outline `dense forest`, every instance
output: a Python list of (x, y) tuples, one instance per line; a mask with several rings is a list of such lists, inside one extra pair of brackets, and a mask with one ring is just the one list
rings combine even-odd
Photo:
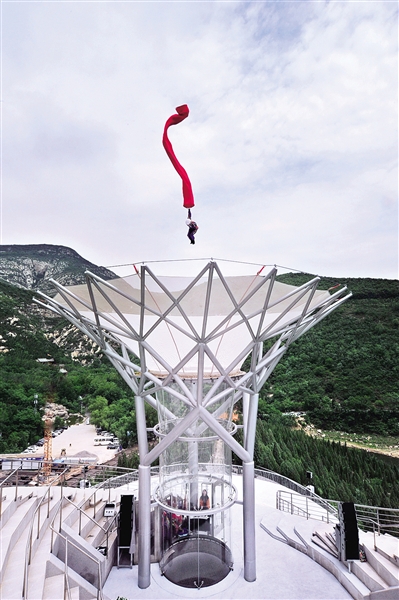
[[(89, 413), (94, 424), (113, 432), (125, 447), (137, 443), (133, 393), (106, 359), (98, 352), (93, 353), (93, 347), (89, 340), (82, 340), (82, 336), (59, 317), (45, 314), (32, 302), (34, 293), (0, 281), (0, 453), (20, 452), (43, 436), (43, 408), (47, 401), (61, 404), (74, 413)], [(147, 410), (152, 423), (156, 423), (155, 411), (148, 406)], [(73, 360), (70, 352), (79, 346), (79, 360)], [(53, 358), (54, 362), (42, 363), (36, 361), (40, 358)]]
[(399, 464), (387, 463), (380, 456), (361, 450), (348, 447), (337, 442), (328, 442), (308, 436), (301, 430), (293, 429), (291, 418), (276, 416), (264, 421), (258, 421), (255, 449), (255, 465), (275, 471), (306, 486), (309, 482), (305, 473), (310, 470), (313, 475), (312, 483), (317, 494), (327, 499), (349, 501), (359, 504), (397, 508), (399, 504)]
[[(346, 282), (354, 297), (291, 346), (260, 394), (256, 462), (257, 466), (271, 469), (302, 483), (307, 470), (313, 471), (316, 492), (325, 497), (353, 500), (358, 503), (399, 506), (398, 469), (395, 465), (387, 465), (370, 454), (308, 437), (303, 431), (296, 431), (281, 414), (293, 411), (303, 411), (306, 420), (324, 429), (399, 435), (399, 282), (387, 280), (350, 279)], [(47, 401), (62, 403), (71, 411), (90, 413), (92, 422), (115, 433), (126, 447), (136, 443), (136, 430), (133, 394), (107, 361), (60, 317), (51, 316), (32, 304), (33, 293), (0, 281), (0, 453), (19, 452), (43, 436), (41, 409)], [(289, 274), (280, 279), (291, 284), (300, 284), (311, 277), (300, 274)], [(325, 289), (344, 282), (338, 279), (322, 278), (320, 287)], [(37, 358), (53, 357), (54, 363), (40, 364)], [(80, 352), (72, 360), (71, 353), (77, 346)], [(152, 424), (156, 422), (156, 415), (149, 409)]]
[[(307, 419), (319, 427), (345, 431), (374, 433), (399, 436), (399, 282), (392, 280), (354, 279), (349, 280), (322, 278), (319, 288), (326, 289), (345, 282), (354, 295), (337, 310), (292, 345), (262, 390), (258, 416), (262, 418), (275, 412), (306, 411)], [(302, 274), (288, 274), (280, 279), (295, 286), (303, 283), (310, 278)]]

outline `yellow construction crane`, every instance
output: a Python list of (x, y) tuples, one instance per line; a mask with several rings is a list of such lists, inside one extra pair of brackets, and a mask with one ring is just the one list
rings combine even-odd
[(44, 465), (43, 472), (46, 482), (48, 481), (51, 474), (52, 468), (52, 420), (45, 417), (44, 420)]

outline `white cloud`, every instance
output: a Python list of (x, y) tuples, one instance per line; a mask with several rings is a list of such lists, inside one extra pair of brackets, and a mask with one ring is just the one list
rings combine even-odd
[[(3, 243), (57, 243), (71, 246), (94, 262), (109, 264), (168, 257), (211, 256), (284, 264), (318, 274), (397, 277), (397, 8), (393, 3), (359, 3), (65, 3), (3, 4)], [(200, 226), (195, 249), (187, 244), (180, 182), (161, 145), (163, 126), (177, 104), (188, 103), (191, 117), (169, 131), (176, 153), (191, 177), (196, 199), (195, 217)]]

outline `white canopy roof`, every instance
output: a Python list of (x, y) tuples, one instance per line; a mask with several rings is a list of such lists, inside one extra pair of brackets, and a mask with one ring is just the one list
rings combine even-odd
[(230, 373), (237, 372), (255, 344), (280, 333), (286, 328), (325, 303), (331, 297), (328, 291), (316, 291), (317, 279), (301, 287), (275, 282), (275, 268), (268, 275), (240, 276), (223, 277), (217, 266), (208, 266), (199, 277), (157, 277), (146, 267), (141, 272), (127, 277), (104, 281), (91, 274), (87, 274), (87, 284), (66, 288), (53, 299), (58, 303), (78, 311), (83, 319), (96, 323), (103, 329), (111, 332), (140, 358), (141, 368), (160, 375), (169, 373), (173, 370), (183, 376), (196, 376), (200, 367), (205, 376), (217, 375), (220, 371), (219, 365)]

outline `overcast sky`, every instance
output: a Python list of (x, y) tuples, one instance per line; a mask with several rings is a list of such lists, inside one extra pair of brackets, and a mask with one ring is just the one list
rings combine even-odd
[[(94, 263), (106, 266), (162, 259), (212, 257), (280, 265), (322, 275), (396, 278), (398, 274), (398, 11), (397, 1), (291, 2), (160, 2), (2, 2), (2, 205), (1, 244), (59, 244), (69, 246)], [(180, 181), (161, 144), (164, 123), (180, 104), (188, 104), (191, 116), (168, 131), (177, 156), (191, 178), (196, 204), (193, 215), (199, 226), (196, 246), (189, 245)]]

